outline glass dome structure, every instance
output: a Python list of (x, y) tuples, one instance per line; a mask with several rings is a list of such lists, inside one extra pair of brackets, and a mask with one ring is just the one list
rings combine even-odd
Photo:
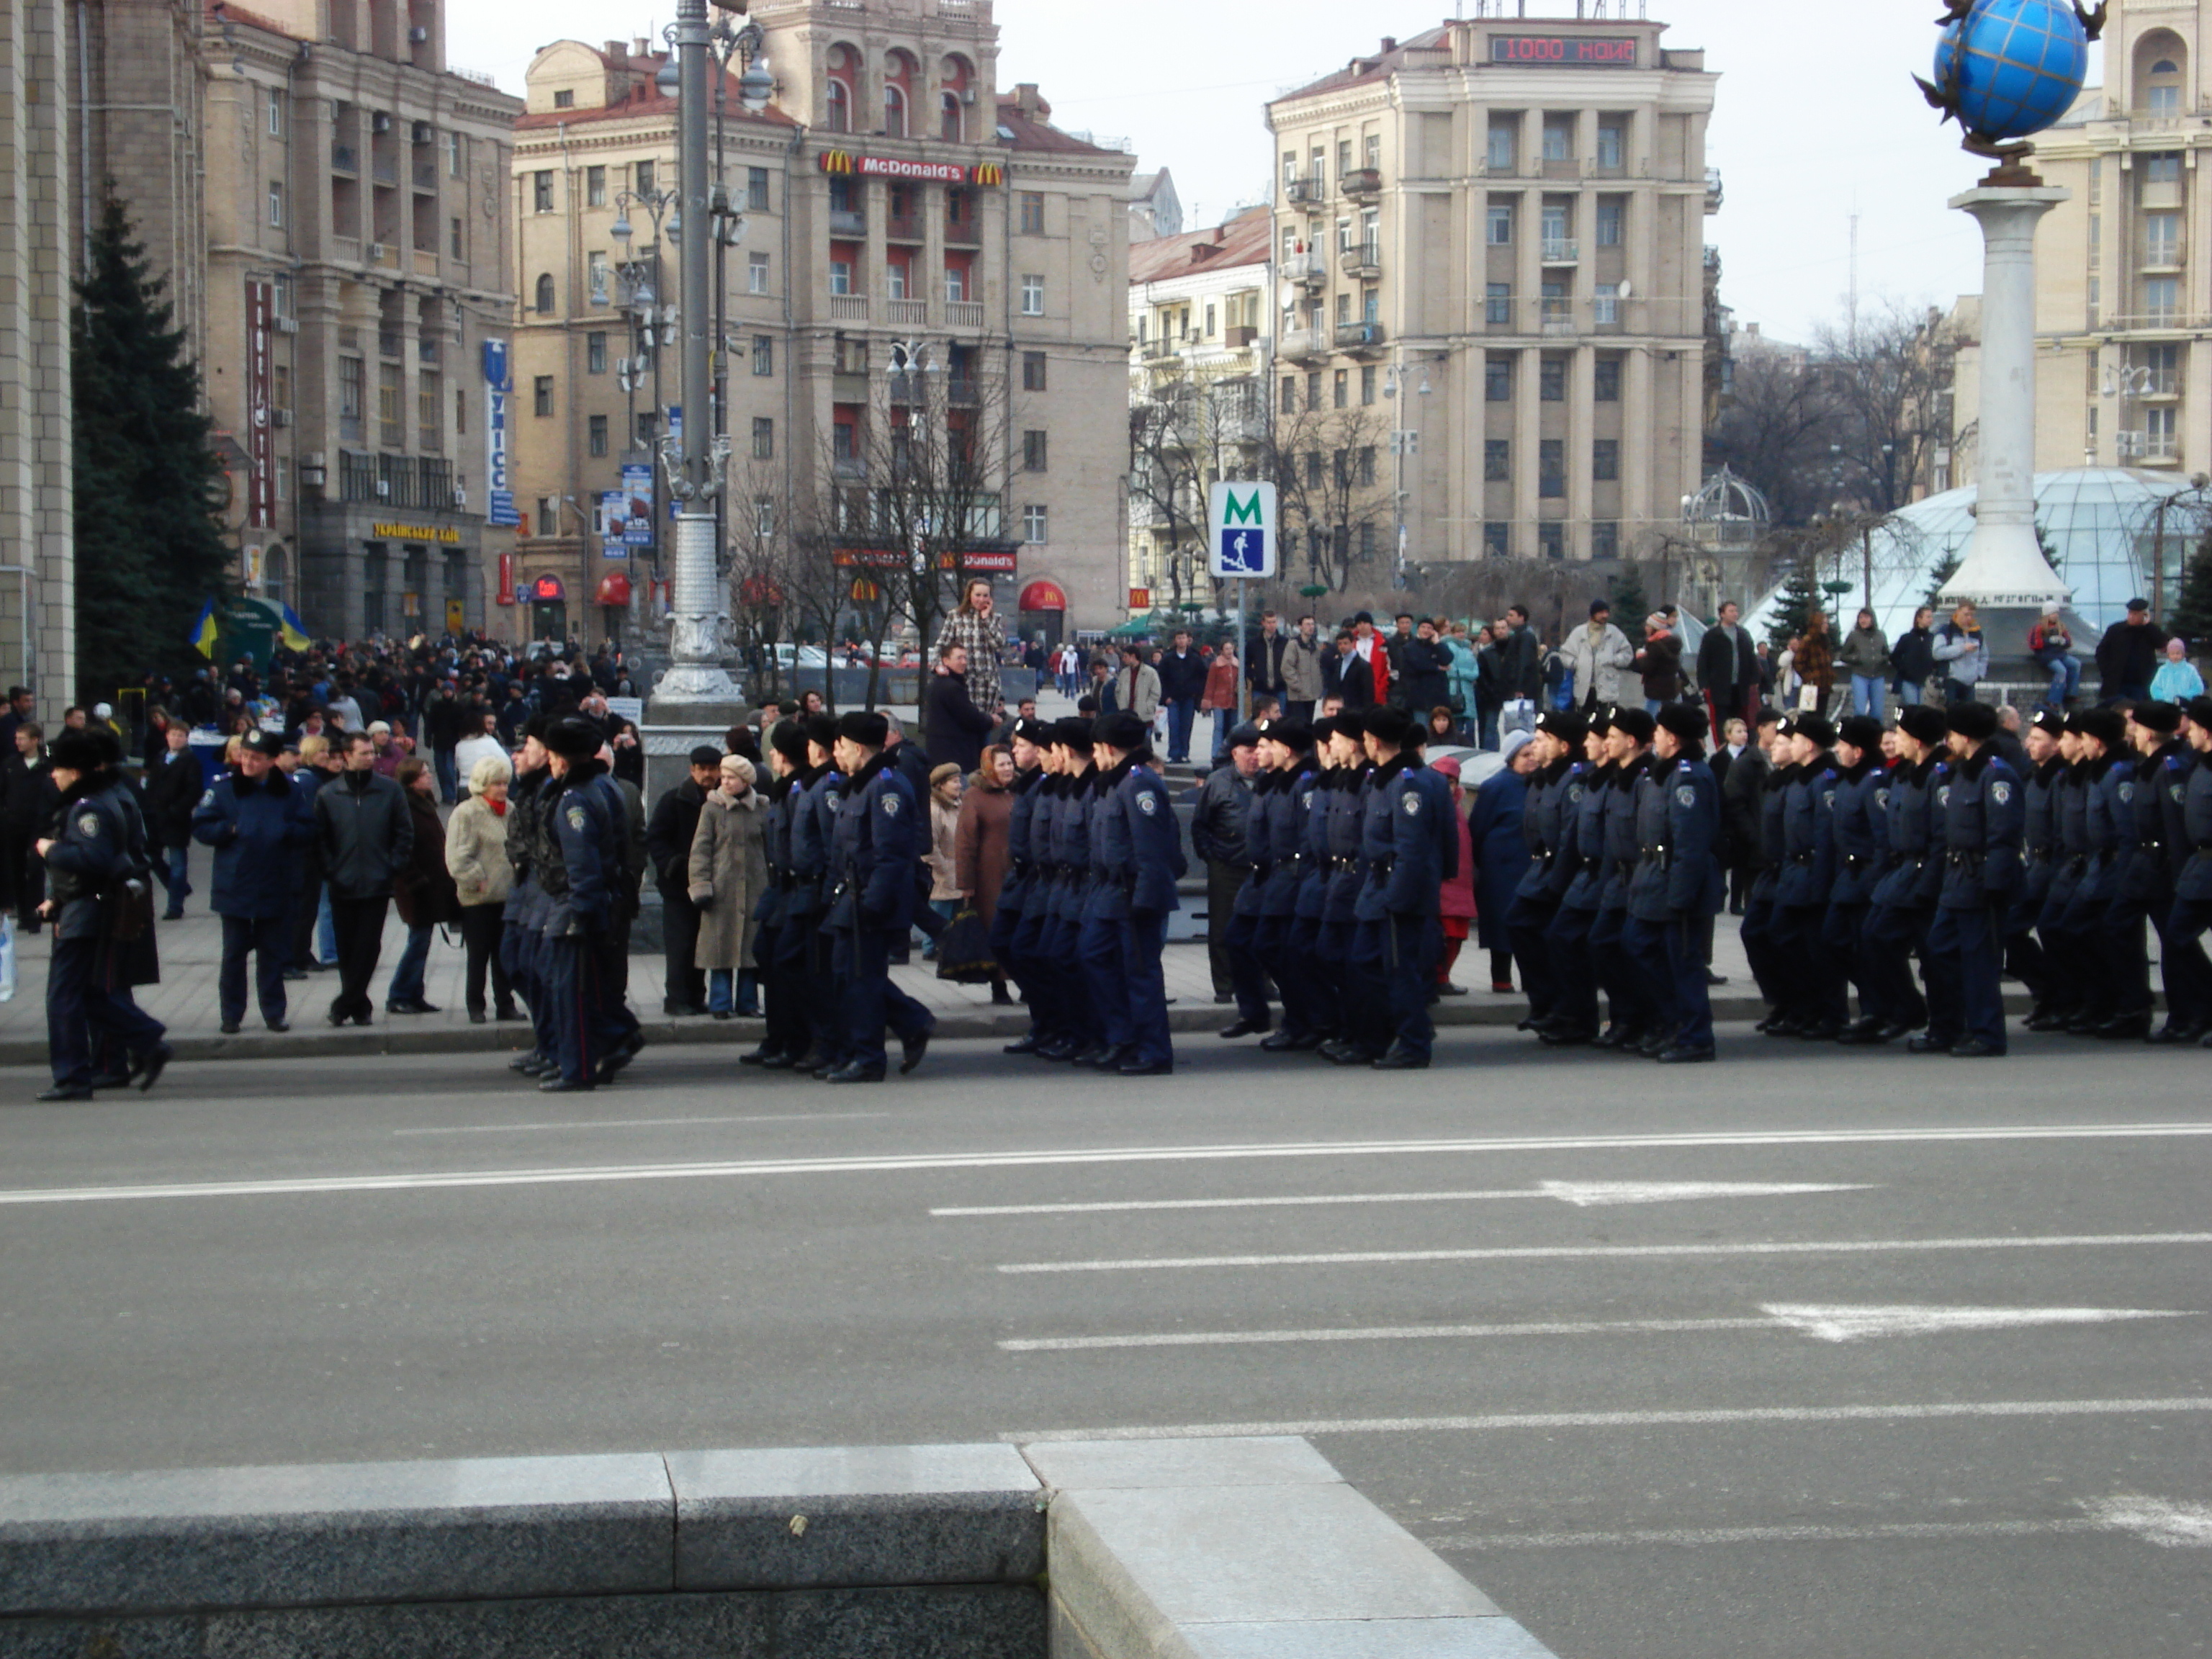
[[(2207, 520), (2208, 503), (2186, 478), (2164, 472), (2090, 467), (2036, 474), (2036, 526), (2072, 596), (2070, 611), (2098, 631), (2123, 618), (2129, 599), (2149, 592), (2160, 502), (2183, 496), (2165, 515), (2164, 569), (2169, 600)], [(1820, 559), (1817, 577), (1823, 581), (1849, 581), (1849, 590), (1834, 594), (1830, 611), (1844, 629), (1857, 609), (1869, 605), (1892, 640), (1906, 629), (1945, 561), (1962, 559), (1973, 531), (1977, 488), (1970, 485), (1932, 496), (1900, 511), (1872, 535), (1873, 599), (1867, 599), (1863, 573), (1867, 556), (1856, 540)], [(1779, 580), (1747, 618), (1755, 635), (1763, 636), (1780, 594)]]

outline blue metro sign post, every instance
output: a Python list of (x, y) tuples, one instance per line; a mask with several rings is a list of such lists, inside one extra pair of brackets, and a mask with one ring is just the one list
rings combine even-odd
[[(1212, 484), (1209, 494), (1208, 572), (1215, 580), (1234, 580), (1237, 584), (1237, 645), (1241, 653), (1247, 644), (1244, 623), (1246, 585), (1253, 579), (1273, 579), (1279, 570), (1278, 505), (1276, 486), (1271, 482), (1221, 482)], [(1241, 674), (1237, 677), (1239, 719), (1249, 715), (1248, 678)]]

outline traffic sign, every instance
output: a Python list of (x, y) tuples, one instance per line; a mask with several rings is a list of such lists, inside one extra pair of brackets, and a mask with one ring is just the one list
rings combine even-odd
[(1224, 482), (1214, 483), (1210, 489), (1209, 573), (1215, 578), (1273, 578), (1277, 573), (1277, 495), (1273, 483)]

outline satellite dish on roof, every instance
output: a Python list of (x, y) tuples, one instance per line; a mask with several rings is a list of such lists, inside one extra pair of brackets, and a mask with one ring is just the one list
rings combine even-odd
[(1618, 299), (1626, 300), (1632, 296), (1632, 284), (1628, 280), (1624, 278), (1618, 283), (1616, 290)]

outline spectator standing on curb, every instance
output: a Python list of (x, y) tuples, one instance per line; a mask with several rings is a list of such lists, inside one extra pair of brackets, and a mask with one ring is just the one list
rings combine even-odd
[(1467, 994), (1465, 988), (1452, 981), (1451, 972), (1471, 933), (1477, 912), (1475, 860), (1468, 817), (1468, 797), (1462, 781), (1462, 769), (1459, 760), (1446, 757), (1430, 763), (1430, 769), (1448, 781), (1451, 810), (1460, 845), (1456, 867), (1441, 880), (1438, 896), (1441, 940), (1431, 994), (1431, 999)]
[(262, 732), (243, 745), (236, 771), (207, 788), (188, 820), (191, 836), (215, 850), (210, 903), (222, 921), (222, 945), (218, 979), (219, 1017), (223, 1035), (240, 1032), (246, 1006), (246, 957), (253, 956), (258, 1010), (270, 1030), (289, 1030), (284, 973), (290, 957), (287, 932), (293, 915), (297, 873), (293, 851), (312, 839), (313, 827), (306, 798), (274, 764), (282, 740), (274, 733)]
[(489, 971), (496, 1018), (503, 1023), (520, 1018), (499, 948), (504, 903), (513, 886), (514, 872), (506, 852), (504, 822), (513, 769), (504, 755), (479, 757), (465, 777), (469, 796), (454, 811), (446, 826), (446, 862), (454, 883), (465, 957), (465, 1004), (471, 1024), (486, 1022), (485, 982)]
[(1802, 711), (1826, 714), (1834, 689), (1836, 643), (1826, 613), (1815, 610), (1808, 614), (1803, 631), (1790, 643), (1793, 669), (1799, 684), (1796, 705)]
[(2148, 700), (2151, 684), (2166, 642), (2166, 635), (2151, 621), (2148, 601), (2140, 597), (2130, 599), (2124, 619), (2111, 625), (2101, 638), (2095, 654), (2101, 680), (2100, 702), (2105, 704)]
[(1923, 605), (1915, 611), (1911, 628), (1901, 635), (1893, 647), (1890, 659), (1893, 678), (1902, 706), (1917, 706), (1923, 701), (1926, 685), (1935, 672), (1933, 610)]
[(163, 920), (181, 920), (184, 900), (192, 890), (188, 879), (189, 846), (194, 836), (193, 813), (204, 793), (198, 762), (188, 747), (190, 731), (179, 721), (166, 727), (164, 749), (149, 763), (143, 782), (144, 811), (150, 840), (161, 858), (155, 866), (168, 896)]
[(1449, 708), (1451, 692), (1452, 656), (1442, 641), (1436, 622), (1424, 617), (1415, 626), (1413, 636), (1397, 647), (1395, 656), (1399, 680), (1395, 693), (1396, 699), (1425, 723), (1429, 711), (1439, 706)]
[(721, 752), (704, 744), (689, 752), (689, 775), (661, 796), (653, 808), (645, 835), (647, 853), (664, 906), (665, 1013), (681, 1018), (707, 1013), (707, 978), (696, 958), (701, 915), (689, 896), (690, 853), (706, 793), (720, 786)]
[(996, 614), (991, 584), (986, 578), (969, 578), (963, 585), (960, 605), (945, 619), (933, 648), (941, 657), (945, 646), (957, 644), (966, 649), (964, 674), (970, 702), (987, 711), (997, 706), (1001, 697), (999, 666), (1007, 645), (1004, 623)]
[(757, 771), (744, 756), (731, 754), (719, 759), (716, 786), (703, 796), (687, 861), (687, 897), (699, 916), (696, 963), (708, 977), (708, 1012), (714, 1018), (751, 1017), (758, 1012), (754, 955), (757, 902), (767, 881), (765, 796), (756, 787)]
[(1851, 709), (1855, 714), (1881, 719), (1885, 708), (1884, 690), (1890, 670), (1890, 647), (1871, 610), (1860, 609), (1853, 629), (1844, 642), (1837, 659), (1850, 676)]
[(394, 881), (395, 906), (409, 931), (409, 939), (388, 982), (386, 1007), (390, 1013), (425, 1014), (441, 1011), (426, 1000), (426, 969), (433, 938), (441, 924), (458, 921), (459, 908), (454, 883), (446, 864), (444, 825), (439, 817), (436, 779), (429, 763), (412, 757), (402, 763), (395, 780), (404, 793), (412, 835), (409, 860)]
[(1213, 736), (1209, 753), (1212, 764), (1218, 766), (1227, 754), (1229, 732), (1237, 721), (1238, 665), (1235, 646), (1227, 641), (1218, 647), (1208, 668), (1200, 705), (1200, 711), (1213, 713)]
[(1157, 665), (1160, 700), (1167, 713), (1169, 763), (1181, 764), (1188, 763), (1192, 731), (1207, 681), (1206, 659), (1195, 648), (1189, 629), (1176, 629), (1170, 650), (1161, 655)]
[[(1254, 694), (1274, 696), (1279, 706), (1287, 696), (1284, 672), (1284, 659), (1290, 647), (1290, 635), (1283, 630), (1278, 613), (1270, 608), (1262, 613), (1259, 635), (1250, 641), (1254, 654), (1249, 665), (1247, 677)], [(1221, 750), (1218, 740), (1214, 757), (1218, 761)], [(1236, 700), (1232, 694), (1229, 705), (1233, 708)]]
[(953, 765), (960, 772), (971, 771), (979, 762), (982, 747), (995, 722), (991, 707), (978, 705), (972, 698), (971, 653), (967, 647), (956, 642), (939, 647), (935, 668), (924, 686), (922, 714), (922, 745), (932, 760)]
[(1654, 611), (1644, 619), (1644, 641), (1634, 658), (1634, 667), (1641, 680), (1645, 712), (1655, 714), (1661, 706), (1675, 701), (1682, 689), (1682, 646), (1664, 612)]
[(1986, 673), (1987, 659), (1974, 606), (1968, 601), (1956, 606), (1950, 619), (1935, 632), (1931, 653), (1943, 676), (1943, 690), (1947, 703), (1975, 702), (1974, 687)]
[(1469, 823), (1469, 846), (1476, 874), (1475, 896), (1476, 943), (1489, 956), (1489, 983), (1492, 994), (1510, 994), (1513, 988), (1512, 945), (1507, 917), (1532, 859), (1524, 832), (1528, 787), (1543, 764), (1531, 732), (1505, 733), (1499, 748), (1506, 764), (1475, 790)]
[(1133, 641), (1120, 647), (1121, 667), (1114, 673), (1109, 685), (1113, 700), (1101, 708), (1133, 714), (1149, 726), (1158, 712), (1162, 698), (1162, 681), (1157, 670), (1145, 661), (1141, 647)]
[(1696, 678), (1706, 708), (1715, 743), (1721, 741), (1730, 718), (1747, 720), (1760, 701), (1761, 690), (1759, 657), (1753, 640), (1741, 624), (1741, 607), (1729, 600), (1719, 606), (1715, 624), (1701, 638), (1695, 665)]
[[(995, 938), (999, 900), (1010, 866), (1010, 834), (1014, 800), (1015, 763), (1010, 749), (994, 744), (987, 746), (961, 799), (954, 832), (953, 884), (976, 911), (988, 937)], [(994, 1006), (1012, 1006), (1014, 1000), (1007, 989), (1006, 962), (1000, 957), (992, 980), (992, 1001)]]
[(1281, 660), (1281, 711), (1285, 717), (1310, 724), (1317, 703), (1323, 694), (1323, 644), (1319, 637), (1315, 617), (1300, 617), (1296, 633), (1284, 650)]
[(1626, 673), (1634, 663), (1635, 653), (1625, 633), (1611, 622), (1609, 602), (1601, 599), (1591, 602), (1587, 624), (1571, 632), (1561, 649), (1563, 666), (1571, 680), (1571, 706), (1584, 710), (1622, 702), (1626, 697)]
[(408, 864), (413, 840), (410, 809), (398, 784), (374, 772), (374, 749), (367, 733), (349, 732), (343, 737), (343, 770), (323, 785), (315, 796), (318, 836), (331, 901), (341, 986), (328, 1016), (330, 1024), (370, 1024), (374, 1010), (368, 989), (380, 958), (382, 931), (396, 877)]
[(2166, 640), (2164, 649), (2164, 659), (2152, 681), (2149, 701), (2183, 704), (2204, 694), (2204, 684), (2200, 672), (2187, 659), (2185, 641), (2178, 636)]

